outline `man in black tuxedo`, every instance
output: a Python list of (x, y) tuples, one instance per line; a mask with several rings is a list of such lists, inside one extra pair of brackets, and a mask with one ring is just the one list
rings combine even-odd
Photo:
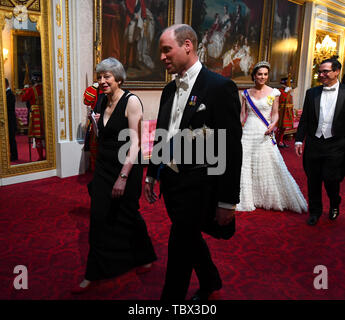
[[(191, 300), (207, 300), (212, 293), (223, 286), (217, 268), (213, 262), (207, 245), (202, 236), (201, 232), (205, 226), (205, 221), (216, 221), (221, 225), (225, 225), (233, 221), (236, 204), (239, 203), (240, 179), (242, 156), (240, 112), (241, 107), (237, 87), (234, 82), (208, 70), (199, 62), (197, 54), (197, 35), (189, 25), (173, 25), (165, 30), (160, 37), (160, 57), (169, 74), (177, 74), (176, 79), (167, 85), (162, 93), (157, 121), (156, 140), (158, 129), (165, 129), (167, 133), (166, 140), (169, 145), (183, 129), (192, 132), (210, 132), (211, 138), (215, 138), (218, 149), (218, 158), (225, 161), (224, 171), (214, 175), (209, 170), (211, 165), (207, 159), (201, 164), (194, 160), (188, 164), (185, 158), (179, 163), (170, 157), (166, 167), (154, 162), (155, 149), (159, 146), (155, 140), (151, 161), (148, 168), (144, 192), (147, 200), (152, 204), (157, 198), (152, 187), (159, 176), (160, 180), (160, 190), (163, 195), (168, 214), (172, 223), (170, 233), (168, 248), (168, 259), (166, 277), (161, 300), (186, 299), (191, 276), (194, 268), (200, 284), (200, 288)], [(225, 141), (219, 146), (217, 138), (220, 131), (225, 132)], [(193, 157), (198, 151), (197, 146), (193, 145)]]
[(307, 177), (308, 187), (309, 209), (310, 216), (306, 222), (310, 225), (316, 225), (322, 213), (322, 182), (323, 182), (330, 201), (329, 219), (334, 220), (339, 214), (339, 206), (341, 199), (339, 194), (340, 188), (340, 183), (344, 176), (345, 144), (345, 85), (338, 82), (338, 77), (341, 69), (341, 65), (339, 61), (333, 58), (325, 60), (321, 63), (318, 71), (319, 79), (323, 85), (309, 89), (306, 94), (303, 110), (295, 139), (295, 148), (297, 156), (301, 156), (303, 152), (303, 141), (305, 138), (305, 147), (303, 159), (303, 164)]
[(13, 161), (18, 160), (17, 144), (15, 139), (15, 135), (17, 130), (16, 116), (15, 111), (15, 97), (9, 85), (9, 82), (7, 78), (5, 78), (6, 92), (7, 107), (8, 125), (9, 134), (10, 154), (10, 160)]

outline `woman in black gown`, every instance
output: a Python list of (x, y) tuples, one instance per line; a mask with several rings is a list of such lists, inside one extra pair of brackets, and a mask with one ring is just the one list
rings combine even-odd
[[(98, 121), (98, 151), (94, 176), (88, 187), (91, 198), (91, 209), (89, 239), (89, 252), (84, 280), (71, 293), (81, 293), (89, 289), (93, 281), (115, 277), (137, 267), (149, 269), (151, 263), (157, 259), (145, 223), (139, 212), (139, 200), (141, 193), (143, 168), (140, 164), (136, 164), (140, 148), (140, 123), (142, 119), (142, 106), (138, 97), (121, 88), (126, 76), (124, 69), (121, 63), (114, 58), (107, 58), (96, 66), (97, 77), (100, 88), (108, 96), (103, 101)], [(129, 150), (121, 161), (120, 153), (129, 145), (128, 141), (121, 141), (119, 135), (124, 129), (130, 140)]]

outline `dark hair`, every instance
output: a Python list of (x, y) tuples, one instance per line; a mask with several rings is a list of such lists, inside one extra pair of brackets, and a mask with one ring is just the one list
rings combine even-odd
[(41, 72), (35, 72), (37, 71), (33, 72), (32, 71), (31, 80), (35, 85), (35, 83), (39, 83), (42, 82), (42, 76)]
[(332, 71), (341, 70), (342, 65), (341, 64), (336, 58), (331, 58), (323, 60), (320, 64), (320, 66), (325, 63), (331, 63), (332, 65)]
[(288, 79), (288, 77), (284, 77), (280, 79), (280, 84), (287, 85)]
[(5, 78), (5, 84), (7, 88), (9, 86), (9, 82), (7, 78)]
[(260, 66), (261, 65), (254, 67), (254, 69), (252, 70), (251, 77), (253, 82), (255, 78), (255, 76), (257, 72), (260, 68), (264, 68), (268, 69), (269, 72), (270, 70), (270, 68), (266, 65), (262, 65)]

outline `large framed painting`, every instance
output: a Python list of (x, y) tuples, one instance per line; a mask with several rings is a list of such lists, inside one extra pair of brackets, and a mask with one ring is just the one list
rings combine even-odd
[(95, 30), (94, 34), (95, 42), (95, 64), (108, 57), (115, 57), (124, 65), (127, 75), (127, 79), (123, 86), (134, 89), (147, 88), (160, 88), (164, 87), (170, 78), (160, 62), (159, 51), (159, 40), (162, 30), (174, 23), (174, 16), (175, 0), (95, 0)]
[(198, 37), (198, 55), (201, 62), (206, 65), (209, 69), (233, 80), (238, 84), (247, 85), (252, 82), (250, 74), (253, 67), (264, 55), (262, 43), (266, 25), (265, 24), (267, 13), (267, 0), (185, 0), (184, 15), (184, 21), (192, 26), (197, 33)]
[(295, 88), (297, 81), (301, 44), (304, 16), (304, 5), (287, 0), (274, 0), (272, 10), (272, 26), (270, 54), (269, 60), (271, 64), (272, 69), (270, 73), (270, 79), (271, 83), (279, 83), (281, 78), (291, 76), (292, 84)]

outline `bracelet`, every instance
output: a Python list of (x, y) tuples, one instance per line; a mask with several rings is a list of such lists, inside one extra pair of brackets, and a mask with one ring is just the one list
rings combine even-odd
[(127, 179), (128, 177), (126, 174), (121, 172), (119, 176), (119, 177), (123, 179)]

